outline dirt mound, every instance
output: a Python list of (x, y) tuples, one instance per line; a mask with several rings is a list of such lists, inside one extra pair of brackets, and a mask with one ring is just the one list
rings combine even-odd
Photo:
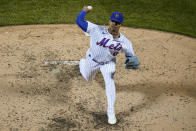
[(86, 37), (82, 31), (75, 25), (34, 25), (30, 26), (0, 27), (0, 95), (1, 99), (0, 104), (0, 130), (96, 130), (115, 130), (158, 131), (166, 130), (181, 131), (179, 130), (196, 131), (196, 39), (170, 33), (141, 29), (122, 27), (121, 31), (126, 37), (132, 41), (136, 54), (141, 62), (141, 68), (138, 70), (125, 70), (124, 60), (125, 60), (124, 54), (117, 55), (117, 61), (115, 79), (117, 93), (116, 108), (118, 123), (112, 126), (107, 124), (106, 107), (107, 106), (105, 93), (104, 82), (101, 74), (97, 74), (96, 78), (92, 82), (88, 83), (81, 77), (77, 66), (65, 65), (45, 65), (44, 61), (51, 60), (78, 60), (83, 57), (85, 57), (85, 53), (89, 46), (89, 37)]

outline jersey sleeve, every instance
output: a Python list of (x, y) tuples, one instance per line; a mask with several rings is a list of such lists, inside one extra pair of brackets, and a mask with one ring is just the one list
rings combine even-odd
[(86, 32), (90, 34), (91, 34), (92, 31), (96, 28), (98, 28), (98, 25), (92, 23), (88, 21), (87, 20), (88, 25), (87, 30)]
[(90, 35), (90, 31), (91, 32), (93, 28), (97, 27), (97, 25), (92, 23), (88, 21), (85, 21), (86, 12), (85, 11), (81, 11), (78, 15), (76, 20), (76, 24), (85, 32), (89, 33)]
[(125, 56), (128, 57), (134, 56), (134, 51), (131, 41), (129, 41), (125, 36), (124, 39), (124, 43), (123, 52), (125, 52)]
[(81, 11), (78, 15), (76, 20), (76, 24), (84, 31), (86, 32), (88, 24), (84, 19), (85, 19), (86, 13), (85, 11)]

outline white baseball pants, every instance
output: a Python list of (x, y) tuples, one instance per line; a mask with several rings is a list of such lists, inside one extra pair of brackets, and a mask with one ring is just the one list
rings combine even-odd
[(96, 72), (100, 70), (103, 76), (105, 82), (105, 86), (107, 99), (108, 108), (107, 109), (107, 114), (115, 114), (114, 108), (115, 102), (115, 98), (116, 92), (115, 85), (114, 81), (113, 76), (115, 72), (115, 67), (116, 63), (113, 61), (111, 61), (106, 64), (102, 65), (93, 61), (87, 54), (86, 59), (81, 59), (79, 64), (80, 72), (84, 78), (88, 81), (93, 79), (95, 77), (96, 73)]

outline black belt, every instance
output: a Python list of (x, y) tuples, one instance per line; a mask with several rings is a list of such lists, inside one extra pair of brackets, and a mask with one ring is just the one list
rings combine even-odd
[[(92, 60), (97, 63), (103, 65), (109, 63), (110, 61), (103, 62), (99, 62), (93, 58)], [(91, 57), (90, 53), (89, 56), (90, 57)]]
[(92, 59), (93, 61), (99, 64), (103, 65), (109, 63), (109, 61), (103, 62), (99, 62), (94, 59)]

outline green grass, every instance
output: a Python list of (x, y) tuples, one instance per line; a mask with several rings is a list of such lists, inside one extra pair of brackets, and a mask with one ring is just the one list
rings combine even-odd
[(93, 22), (97, 24), (108, 24), (108, 22), (110, 15), (113, 11), (117, 11), (122, 12), (125, 18), (124, 21), (124, 26), (129, 26), (133, 27), (154, 29), (167, 31), (187, 35), (192, 37), (196, 37), (196, 0), (0, 0), (0, 26), (12, 25), (43, 24), (52, 24), (75, 23), (75, 20), (78, 14), (84, 5), (92, 5), (94, 8), (93, 12), (89, 13), (86, 18), (88, 20)]

